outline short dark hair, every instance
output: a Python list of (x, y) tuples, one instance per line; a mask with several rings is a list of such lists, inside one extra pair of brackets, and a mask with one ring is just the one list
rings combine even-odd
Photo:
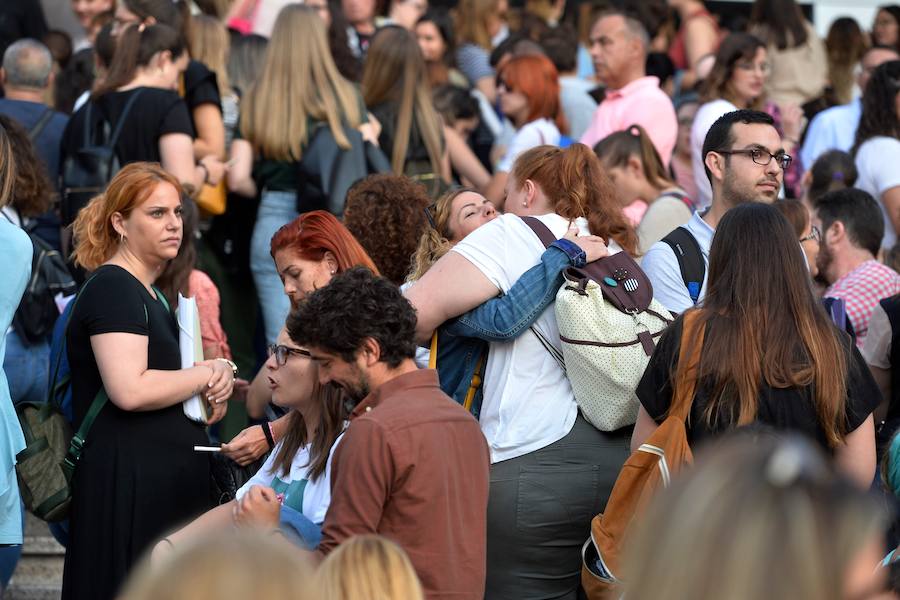
[(403, 297), (398, 287), (386, 279), (375, 275), (364, 267), (354, 267), (334, 276), (329, 284), (309, 294), (289, 316), (286, 324), (289, 337), (298, 345), (314, 347), (340, 356), (345, 361), (352, 362), (367, 337), (377, 341), (381, 350), (381, 361), (396, 369), (404, 359), (414, 358), (416, 346), (415, 341), (416, 313), (407, 299)]
[(868, 192), (854, 188), (847, 188), (826, 193), (818, 199), (815, 208), (818, 216), (822, 223), (822, 229), (823, 235), (833, 223), (839, 221), (843, 224), (851, 243), (855, 246), (866, 250), (877, 256), (882, 243), (885, 228), (884, 219), (878, 203)]
[(734, 140), (732, 133), (733, 125), (737, 123), (750, 124), (766, 124), (774, 127), (774, 119), (769, 114), (760, 111), (745, 109), (741, 109), (726, 113), (717, 119), (709, 129), (704, 140), (701, 155), (707, 177), (712, 184), (712, 176), (710, 170), (705, 164), (705, 159), (708, 153), (726, 150), (733, 144)]
[(573, 27), (565, 22), (556, 27), (549, 29), (541, 35), (539, 42), (548, 57), (560, 73), (575, 71), (577, 63), (578, 45), (579, 41), (577, 33)]

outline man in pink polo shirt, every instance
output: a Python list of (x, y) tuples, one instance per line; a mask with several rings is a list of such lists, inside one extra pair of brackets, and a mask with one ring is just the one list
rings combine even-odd
[(590, 52), (598, 79), (608, 87), (605, 98), (595, 111), (590, 125), (579, 141), (592, 148), (599, 141), (614, 132), (624, 130), (635, 123), (641, 125), (648, 133), (665, 164), (669, 164), (677, 138), (677, 118), (671, 99), (659, 87), (658, 77), (646, 76), (645, 66), (649, 43), (647, 31), (640, 22), (626, 13), (611, 11), (602, 14), (593, 25), (590, 34)]

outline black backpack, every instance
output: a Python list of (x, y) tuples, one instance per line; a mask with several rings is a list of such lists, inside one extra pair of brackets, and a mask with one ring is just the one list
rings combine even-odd
[(61, 253), (53, 248), (43, 240), (23, 227), (24, 231), (29, 235), (33, 248), (32, 270), (30, 279), (12, 321), (13, 328), (26, 345), (32, 345), (47, 340), (60, 313), (54, 298), (58, 294), (65, 296), (73, 295), (78, 289)]
[(343, 150), (338, 144), (328, 124), (322, 124), (314, 130), (300, 160), (297, 165), (297, 211), (302, 213), (318, 210), (325, 210), (340, 218), (343, 214), (347, 192), (354, 183), (373, 173), (386, 173), (391, 171), (390, 163), (380, 149), (362, 138), (362, 134), (354, 128), (344, 125), (344, 132), (351, 144), (351, 149)]
[(660, 240), (671, 247), (676, 256), (684, 283), (694, 305), (696, 306), (699, 300), (699, 296), (706, 276), (706, 265), (699, 244), (694, 236), (684, 227), (678, 227)]
[[(135, 102), (142, 92), (139, 87), (128, 99), (114, 128), (98, 106), (92, 101), (88, 101), (85, 107), (82, 144), (74, 154), (66, 156), (61, 167), (61, 218), (63, 226), (71, 225), (80, 210), (95, 196), (103, 192), (110, 180), (122, 167), (116, 154), (115, 147), (128, 116)], [(99, 118), (94, 113), (100, 113)]]

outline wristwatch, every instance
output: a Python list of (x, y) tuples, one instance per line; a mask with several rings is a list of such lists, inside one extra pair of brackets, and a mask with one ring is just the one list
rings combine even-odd
[(232, 370), (233, 374), (233, 378), (237, 379), (238, 373), (238, 367), (235, 362), (229, 359), (220, 357), (215, 359), (216, 360), (224, 362), (229, 365)]

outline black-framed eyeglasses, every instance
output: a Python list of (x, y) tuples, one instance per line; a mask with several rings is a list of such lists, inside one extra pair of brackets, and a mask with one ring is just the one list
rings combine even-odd
[(822, 237), (821, 230), (815, 225), (811, 226), (810, 234), (799, 239), (799, 242), (802, 243), (808, 241), (816, 241), (817, 243), (821, 243)]
[(269, 344), (267, 347), (267, 356), (270, 357), (274, 354), (276, 358), (276, 364), (279, 366), (283, 366), (286, 364), (288, 356), (293, 355), (297, 355), (311, 358), (311, 355), (309, 351), (303, 349), (291, 348), (283, 345), (273, 344)]
[(766, 166), (770, 163), (772, 159), (776, 160), (783, 171), (788, 169), (793, 160), (792, 156), (783, 152), (773, 154), (761, 148), (748, 148), (750, 149), (732, 150), (723, 150), (715, 151), (720, 154), (727, 155), (732, 155), (736, 154), (749, 156), (755, 163), (762, 166)]

